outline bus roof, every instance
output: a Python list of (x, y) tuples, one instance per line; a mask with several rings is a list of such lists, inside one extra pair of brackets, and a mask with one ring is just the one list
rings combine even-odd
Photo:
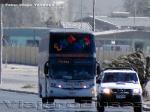
[(58, 28), (54, 29), (50, 29), (50, 32), (57, 33), (88, 33), (93, 34), (93, 32), (85, 30), (78, 29), (72, 28)]

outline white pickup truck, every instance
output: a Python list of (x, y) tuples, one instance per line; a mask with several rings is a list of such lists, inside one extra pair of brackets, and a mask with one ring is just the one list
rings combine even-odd
[(100, 112), (104, 112), (105, 106), (133, 106), (134, 110), (134, 112), (142, 112), (142, 90), (138, 76), (138, 74), (133, 69), (125, 68), (108, 68), (103, 71), (102, 71), (100, 75), (101, 77), (102, 78), (98, 77), (97, 80), (98, 87), (97, 90), (97, 111)]

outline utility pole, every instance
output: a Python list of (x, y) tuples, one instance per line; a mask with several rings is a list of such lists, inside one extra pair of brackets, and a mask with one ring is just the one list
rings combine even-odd
[(94, 33), (95, 31), (95, 8), (96, 0), (93, 0), (93, 26), (92, 29)]
[(3, 45), (3, 40), (2, 42), (3, 38), (3, 22), (2, 18), (4, 18), (2, 16), (3, 4), (0, 4), (0, 84), (1, 82), (2, 77), (1, 79), (2, 73), (2, 50), (3, 48), (2, 49)]
[(134, 0), (134, 28), (136, 28), (136, 18), (137, 6), (136, 0)]
[(82, 0), (81, 1), (81, 29), (82, 29), (83, 17), (83, 4)]

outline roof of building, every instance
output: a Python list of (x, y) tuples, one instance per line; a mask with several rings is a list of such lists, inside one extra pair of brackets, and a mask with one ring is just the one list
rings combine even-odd
[(86, 33), (93, 34), (93, 32), (88, 30), (79, 29), (75, 28), (53, 28), (49, 30), (51, 31), (49, 32), (57, 33), (55, 32), (60, 33), (65, 33), (63, 32), (68, 33)]
[(99, 16), (94, 17), (98, 20), (106, 22), (117, 26), (131, 26), (132, 27), (137, 26), (150, 27), (150, 17), (114, 17), (100, 16)]
[(138, 30), (134, 30), (128, 29), (126, 30), (111, 30), (100, 32), (94, 32), (94, 34), (95, 36), (100, 35), (107, 35), (119, 33), (128, 32), (133, 32)]
[(65, 28), (75, 28), (85, 30), (92, 31), (92, 29), (91, 25), (85, 22), (61, 22), (62, 27)]

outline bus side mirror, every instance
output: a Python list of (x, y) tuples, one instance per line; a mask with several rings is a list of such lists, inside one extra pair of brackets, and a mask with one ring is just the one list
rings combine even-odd
[(49, 66), (49, 61), (47, 61), (44, 66), (44, 74), (47, 75), (48, 74)]
[(100, 84), (101, 81), (99, 79), (95, 81), (97, 82), (95, 83)]
[(101, 83), (101, 78), (98, 76), (96, 79), (96, 83), (99, 84)]

